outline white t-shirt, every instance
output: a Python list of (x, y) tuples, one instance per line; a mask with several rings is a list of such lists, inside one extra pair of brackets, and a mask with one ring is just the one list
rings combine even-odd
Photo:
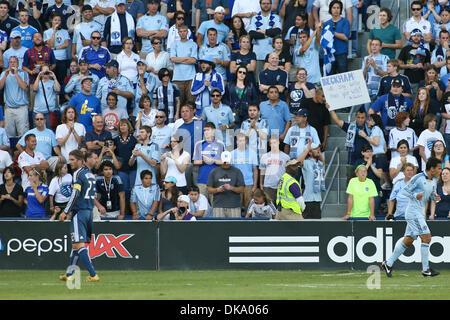
[(175, 177), (177, 181), (176, 186), (179, 187), (185, 187), (187, 184), (185, 173), (185, 172), (181, 173), (178, 169), (176, 165), (177, 162), (179, 166), (180, 165), (184, 163), (189, 163), (191, 158), (189, 153), (188, 152), (183, 150), (183, 152), (179, 158), (175, 160), (171, 158), (167, 158), (167, 162), (168, 166), (166, 177), (172, 176)]
[[(260, 2), (259, 0), (236, 0), (233, 5), (231, 16), (233, 16), (237, 14), (244, 13), (256, 12), (257, 13), (261, 11)], [(244, 27), (247, 32), (249, 32), (250, 26), (251, 18), (242, 18), (242, 19), (244, 23)]]
[(63, 178), (55, 176), (51, 181), (49, 187), (49, 195), (55, 196), (54, 197), (54, 202), (59, 203), (65, 203), (69, 201), (71, 195), (72, 187), (72, 175), (70, 174), (66, 174)]
[[(69, 153), (79, 147), (77, 141), (72, 133), (67, 140), (65, 144), (61, 148), (61, 152), (67, 161), (68, 164), (69, 162)], [(62, 139), (66, 137), (69, 132), (69, 130), (66, 124), (60, 124), (56, 129), (56, 139)], [(78, 123), (74, 123), (74, 128), (76, 132), (80, 137), (84, 137), (86, 134), (86, 130), (83, 124)]]
[(199, 196), (196, 202), (190, 201), (189, 208), (190, 211), (196, 213), (196, 212), (204, 210), (205, 211), (203, 215), (203, 217), (211, 217), (212, 215), (212, 209), (209, 203), (207, 198), (203, 194), (199, 194)]
[[(445, 122), (445, 132), (446, 134), (450, 134), (450, 119), (446, 119)], [(446, 113), (449, 114), (450, 114), (450, 103), (448, 103), (444, 105)]]
[[(319, 20), (324, 22), (330, 19), (331, 19), (331, 15), (329, 13), (329, 4), (333, 1), (331, 0), (314, 0), (313, 6), (319, 8)], [(345, 18), (346, 16), (346, 9), (351, 8), (352, 6), (352, 1), (350, 0), (340, 0), (343, 4), (343, 8), (341, 16)]]
[(19, 166), (22, 171), (22, 186), (23, 190), (27, 190), (25, 189), (30, 185), (29, 180), (29, 179), (27, 172), (22, 168), (36, 164), (40, 164), (43, 160), (47, 160), (46, 159), (42, 153), (38, 151), (34, 151), (34, 155), (29, 154), (25, 151), (24, 151), (19, 155), (18, 162)]
[[(401, 160), (400, 156), (396, 156), (398, 157), (394, 157), (391, 159), (389, 168), (392, 168), (397, 169), (401, 162)], [(406, 157), (406, 163), (410, 163), (417, 167), (418, 167), (418, 163), (416, 158), (413, 156), (408, 154)], [(400, 171), (396, 177), (395, 176), (392, 182), (393, 185), (398, 181), (402, 179), (404, 179), (404, 175), (402, 171)]]
[[(424, 152), (427, 160), (430, 157), (431, 153), (432, 146), (435, 141), (440, 140), (445, 144), (444, 138), (440, 132), (436, 130), (432, 133), (429, 129), (425, 129), (420, 135), (418, 139), (417, 144), (424, 147)], [(424, 160), (422, 158), (422, 170), (424, 171), (426, 164)]]
[(267, 188), (277, 189), (277, 185), (281, 177), (285, 172), (285, 168), (286, 164), (290, 159), (288, 155), (281, 151), (277, 154), (273, 154), (271, 151), (265, 154), (261, 157), (259, 169), (263, 171), (264, 177), (264, 182), (263, 186)]
[[(3, 150), (0, 150), (0, 168), (4, 169), (12, 164), (13, 162), (9, 153)], [(0, 174), (0, 184), (3, 184), (3, 174)]]
[[(416, 22), (416, 21), (412, 16), (410, 19), (406, 20), (404, 24), (403, 25), (403, 33), (408, 32), (410, 33), (412, 30), (416, 29), (416, 28), (421, 30), (422, 34), (430, 34), (433, 32), (432, 27), (430, 22), (422, 17), (420, 21), (421, 22)], [(426, 49), (430, 50), (430, 48), (429, 43), (425, 43), (424, 46)]]
[[(409, 147), (410, 151), (411, 150), (416, 146), (418, 138), (413, 129), (408, 127), (404, 130), (399, 129), (396, 127), (389, 131), (389, 144), (388, 148), (391, 149), (397, 149), (398, 142), (402, 140), (407, 140)], [(393, 158), (399, 156), (399, 152), (397, 151), (392, 151), (391, 157)], [(412, 151), (408, 154), (412, 155)]]
[(136, 79), (138, 73), (137, 70), (137, 63), (140, 59), (139, 55), (133, 52), (132, 52), (130, 57), (127, 56), (124, 51), (122, 51), (117, 55), (116, 59), (119, 65), (119, 73), (127, 78), (132, 82)]

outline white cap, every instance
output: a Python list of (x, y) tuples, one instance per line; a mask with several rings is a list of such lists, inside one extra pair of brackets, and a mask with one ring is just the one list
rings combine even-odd
[(320, 144), (312, 143), (311, 145), (311, 149), (316, 149), (320, 147)]
[(214, 12), (217, 13), (225, 13), (225, 11), (224, 7), (220, 6), (216, 7), (216, 8)]
[(179, 201), (183, 201), (187, 203), (190, 203), (190, 199), (188, 195), (180, 195), (177, 200)]

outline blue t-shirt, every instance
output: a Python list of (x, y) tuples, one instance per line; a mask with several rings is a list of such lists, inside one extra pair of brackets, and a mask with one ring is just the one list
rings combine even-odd
[[(140, 149), (144, 155), (150, 159), (154, 159), (159, 163), (161, 159), (161, 152), (158, 145), (155, 143), (151, 142), (146, 146), (137, 143), (134, 149)], [(148, 170), (152, 172), (152, 182), (153, 184), (157, 183), (156, 178), (156, 171), (155, 167), (153, 167), (148, 163), (139, 155), (136, 159), (137, 165), (137, 169), (136, 176), (135, 185), (141, 185), (142, 183), (140, 177), (140, 173), (144, 170)]]
[(98, 114), (102, 114), (100, 100), (93, 95), (85, 95), (83, 92), (78, 94), (74, 95), (71, 99), (67, 105), (72, 106), (77, 110), (79, 118), (78, 122), (84, 125), (87, 132), (93, 130), (92, 121), (92, 114), (94, 113)]
[[(170, 58), (177, 57), (191, 57), (197, 59), (198, 55), (197, 56), (198, 47), (196, 43), (192, 40), (188, 40), (184, 42), (180, 41), (176, 41), (170, 49)], [(195, 64), (190, 64), (174, 63), (173, 81), (185, 81), (192, 80), (196, 73)]]
[(400, 97), (394, 97), (395, 102), (396, 102), (395, 106), (386, 106), (386, 102), (388, 102), (388, 98), (389, 94), (387, 94), (380, 97), (372, 104), (370, 108), (377, 112), (381, 112), (381, 116), (384, 127), (396, 127), (395, 121), (395, 117), (398, 112), (405, 111), (409, 112), (413, 105), (413, 102), (408, 98), (404, 97), (404, 105), (400, 106), (399, 103)]
[[(35, 100), (33, 112), (37, 113), (42, 113), (46, 114), (50, 111), (56, 111), (56, 94), (54, 80), (49, 79), (49, 80), (45, 82), (43, 81), (38, 84), (38, 89), (35, 93)], [(44, 94), (44, 89), (45, 91), (45, 97)], [(48, 103), (48, 108), (46, 107)]]
[(5, 69), (9, 67), (9, 61), (12, 56), (17, 57), (19, 62), (19, 69), (22, 69), (23, 62), (25, 53), (27, 52), (28, 48), (22, 46), (18, 49), (17, 50), (11, 47), (3, 53), (4, 63), (4, 67)]
[[(54, 43), (54, 47), (57, 47), (63, 45), (66, 40), (70, 40), (70, 37), (68, 31), (64, 29), (61, 29), (56, 31), (55, 41)], [(54, 49), (55, 60), (60, 60), (60, 61), (69, 59), (68, 58), (68, 53), (67, 48), (63, 48), (65, 49)], [(53, 29), (51, 28), (45, 31), (43, 35), (43, 41), (45, 42), (51, 39), (53, 34)]]
[[(339, 33), (343, 33), (348, 39), (350, 36), (351, 28), (349, 21), (345, 18), (341, 18), (340, 20), (335, 23), (335, 32)], [(334, 54), (337, 55), (343, 54), (347, 54), (348, 50), (348, 41), (341, 40), (336, 37), (334, 37), (333, 47), (336, 50)], [(323, 32), (326, 30), (326, 26), (329, 25), (332, 30), (332, 28), (334, 23), (331, 19), (327, 21), (326, 21), (323, 26), (322, 28)]]
[[(194, 149), (194, 153), (193, 160), (204, 160), (203, 157), (204, 156), (217, 160), (221, 160), (221, 153), (225, 150), (224, 143), (215, 140), (210, 143), (205, 140), (201, 141), (197, 142)], [(210, 164), (204, 163), (199, 167), (198, 183), (207, 184), (209, 175), (212, 170), (218, 166), (214, 163)]]
[[(269, 100), (261, 102), (260, 106), (261, 118), (266, 119), (268, 124), (269, 130), (269, 136), (273, 133), (280, 135), (284, 132), (285, 128), (287, 122), (291, 120), (291, 118), (288, 105), (284, 101), (280, 100), (278, 102), (275, 106), (272, 106)], [(271, 132), (275, 130), (278, 130), (278, 132)]]
[[(153, 17), (147, 14), (139, 18), (136, 25), (136, 30), (141, 29), (148, 31), (156, 30), (159, 31), (164, 30), (169, 31), (169, 24), (167, 18), (158, 12)], [(147, 54), (154, 51), (151, 41), (147, 38), (142, 38), (142, 47), (141, 52)]]
[(229, 27), (224, 24), (225, 23), (217, 24), (213, 21), (215, 20), (209, 20), (201, 23), (198, 30), (198, 33), (203, 35), (203, 40), (202, 44), (204, 45), (208, 43), (207, 32), (208, 29), (213, 28), (217, 30), (217, 43), (224, 42), (225, 42), (230, 31)]
[(256, 153), (249, 149), (243, 150), (236, 149), (231, 152), (232, 154), (232, 160), (231, 164), (242, 172), (244, 179), (245, 186), (250, 186), (254, 185), (253, 168), (259, 166), (258, 158)]
[(40, 32), (37, 29), (30, 25), (29, 25), (25, 28), (18, 26), (11, 30), (14, 31), (19, 31), (21, 34), (21, 45), (29, 49), (33, 47), (34, 45), (32, 40), (34, 33)]
[[(34, 218), (37, 217), (45, 217), (46, 215), (45, 202), (41, 203), (37, 200), (35, 192), (32, 188), (31, 186), (28, 186), (25, 191), (25, 196), (27, 200), (27, 204), (26, 217)], [(48, 194), (49, 190), (47, 185), (43, 184), (37, 187), (39, 193), (43, 196), (48, 196)]]
[[(94, 130), (86, 131), (85, 142), (102, 141), (112, 140), (112, 136), (110, 131), (104, 130), (99, 134), (97, 134)], [(101, 149), (99, 149), (96, 151), (99, 156)]]
[[(23, 90), (19, 85), (15, 75), (10, 72), (7, 76), (4, 88), (4, 94), (5, 106), (12, 107), (17, 107), (25, 105), (29, 103), (27, 90)], [(19, 77), (26, 83), (30, 82), (29, 81), (28, 73), (24, 71), (19, 69), (18, 72)], [(0, 74), (0, 79), (4, 77), (6, 71), (3, 71), (1, 75)]]
[(92, 46), (88, 46), (83, 48), (80, 53), (80, 59), (87, 59), (90, 65), (99, 64), (102, 68), (99, 70), (93, 68), (89, 69), (92, 73), (96, 74), (100, 79), (106, 75), (104, 64), (110, 61), (111, 57), (110, 53), (108, 49), (102, 46), (101, 45), (97, 51)]
[(130, 201), (136, 204), (137, 213), (141, 219), (145, 219), (145, 217), (150, 211), (154, 202), (160, 200), (160, 190), (158, 184), (152, 184), (147, 188), (145, 188), (141, 185), (137, 185), (132, 189)]

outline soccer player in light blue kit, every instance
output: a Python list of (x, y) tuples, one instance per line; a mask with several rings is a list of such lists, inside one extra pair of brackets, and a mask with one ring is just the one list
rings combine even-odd
[(71, 167), (74, 171), (73, 185), (72, 194), (66, 207), (60, 217), (63, 221), (67, 215), (72, 212), (71, 224), (70, 225), (72, 245), (72, 251), (70, 257), (70, 263), (66, 274), (60, 275), (60, 280), (66, 281), (70, 281), (74, 270), (70, 267), (76, 264), (80, 258), (83, 264), (89, 272), (90, 276), (87, 277), (86, 282), (96, 282), (100, 280), (95, 270), (84, 243), (90, 243), (91, 239), (93, 220), (93, 215), (94, 199), (96, 196), (96, 179), (94, 175), (85, 164), (85, 157), (82, 151), (77, 149), (69, 153), (69, 159)]
[(440, 198), (436, 191), (436, 182), (432, 179), (440, 177), (442, 161), (436, 158), (429, 158), (426, 165), (426, 171), (415, 175), (407, 184), (401, 194), (409, 198), (409, 202), (406, 209), (405, 218), (407, 222), (407, 226), (403, 240), (396, 245), (393, 253), (389, 259), (381, 264), (381, 268), (385, 271), (388, 277), (392, 277), (392, 267), (394, 263), (398, 258), (408, 247), (412, 245), (415, 239), (419, 236), (422, 242), (421, 247), (422, 271), (422, 275), (426, 277), (431, 277), (439, 275), (439, 272), (432, 270), (429, 266), (429, 248), (431, 240), (431, 233), (425, 221), (425, 216), (426, 204), (430, 199), (439, 202)]

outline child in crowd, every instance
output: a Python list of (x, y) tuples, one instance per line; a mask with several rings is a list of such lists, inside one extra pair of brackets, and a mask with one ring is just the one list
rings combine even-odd
[(253, 195), (253, 197), (249, 204), (245, 218), (267, 218), (274, 219), (277, 211), (275, 206), (272, 201), (264, 191), (260, 189), (256, 189)]

